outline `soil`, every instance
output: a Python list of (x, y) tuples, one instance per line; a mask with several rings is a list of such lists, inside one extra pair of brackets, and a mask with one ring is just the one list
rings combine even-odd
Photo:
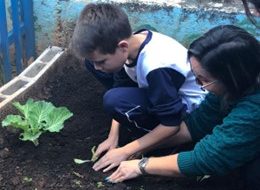
[[(70, 55), (66, 54), (62, 61), (64, 62), (61, 71), (49, 77), (44, 87), (41, 91), (35, 92), (31, 97), (35, 99), (44, 99), (51, 102), (57, 106), (66, 106), (75, 114), (72, 118), (65, 122), (65, 126), (60, 133), (46, 133), (40, 136), (39, 144), (36, 148), (32, 142), (26, 142), (18, 140), (19, 132), (0, 127), (0, 189), (3, 190), (58, 190), (87, 189), (94, 190), (99, 189), (124, 190), (145, 190), (143, 189), (156, 190), (172, 189), (181, 190), (209, 190), (241, 189), (237, 182), (237, 178), (232, 175), (221, 177), (212, 177), (199, 183), (195, 178), (176, 178), (152, 176), (143, 176), (139, 178), (118, 184), (107, 184), (104, 179), (109, 173), (96, 172), (91, 168), (93, 164), (89, 163), (78, 165), (73, 162), (73, 158), (87, 159), (91, 159), (91, 148), (97, 145), (106, 138), (110, 124), (110, 118), (102, 111), (102, 96), (105, 90), (85, 69), (83, 64)], [(126, 138), (126, 135), (120, 135), (121, 140)]]

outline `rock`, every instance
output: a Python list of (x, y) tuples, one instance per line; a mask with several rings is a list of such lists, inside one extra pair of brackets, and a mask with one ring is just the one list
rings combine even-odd
[(19, 177), (16, 176), (16, 177), (11, 178), (11, 181), (12, 185), (16, 186), (17, 185), (20, 183)]
[(0, 158), (4, 159), (9, 157), (10, 156), (10, 152), (8, 148), (4, 148), (3, 150), (0, 150)]
[(4, 147), (4, 140), (3, 136), (0, 135), (0, 149), (3, 149)]

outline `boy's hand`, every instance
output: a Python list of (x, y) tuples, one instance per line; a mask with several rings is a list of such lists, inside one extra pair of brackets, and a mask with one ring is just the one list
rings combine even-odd
[[(118, 148), (110, 150), (106, 153), (106, 154), (95, 163), (93, 167), (94, 170), (97, 171), (101, 169), (103, 169), (103, 173), (104, 172), (106, 172), (110, 170), (115, 167), (116, 167), (123, 161), (127, 160), (129, 156), (124, 150), (123, 148)], [(106, 168), (104, 169), (102, 168)]]
[(99, 145), (97, 149), (94, 154), (95, 157), (99, 158), (99, 157), (103, 152), (116, 148), (118, 145), (118, 138), (107, 138), (106, 140), (99, 144)]

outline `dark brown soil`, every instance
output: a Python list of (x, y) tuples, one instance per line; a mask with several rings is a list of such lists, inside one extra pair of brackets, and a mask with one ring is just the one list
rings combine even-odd
[[(71, 56), (67, 55), (62, 59), (64, 66), (61, 71), (50, 77), (42, 90), (31, 96), (37, 99), (44, 99), (53, 103), (57, 106), (66, 106), (75, 114), (72, 118), (65, 122), (65, 128), (59, 133), (52, 134), (48, 133), (44, 134), (40, 137), (39, 146), (35, 147), (32, 142), (23, 142), (18, 139), (18, 134), (12, 130), (0, 127), (0, 190), (39, 190), (48, 189), (57, 190), (88, 189), (92, 190), (99, 189), (114, 189), (141, 190), (145, 189), (154, 190), (174, 189), (179, 190), (189, 189), (194, 190), (206, 190), (213, 189), (217, 190), (234, 189), (240, 189), (235, 178), (229, 176), (221, 177), (215, 177), (199, 182), (195, 179), (179, 178), (166, 178), (154, 176), (146, 176), (126, 182), (114, 185), (105, 183), (104, 178), (110, 174), (92, 171), (92, 164), (75, 165), (72, 158), (90, 159), (91, 155), (91, 148), (101, 142), (106, 138), (110, 124), (110, 120), (102, 110), (102, 97), (104, 90), (102, 86), (85, 70), (84, 66)], [(120, 139), (127, 138), (123, 134)], [(98, 187), (100, 183), (105, 186)]]

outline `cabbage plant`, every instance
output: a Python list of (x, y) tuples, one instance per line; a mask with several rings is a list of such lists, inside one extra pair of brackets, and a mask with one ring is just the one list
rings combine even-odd
[(18, 102), (13, 103), (14, 107), (20, 112), (20, 115), (8, 115), (2, 122), (2, 127), (6, 127), (9, 126), (20, 129), (22, 131), (19, 138), (24, 141), (32, 141), (36, 147), (39, 144), (38, 139), (42, 133), (48, 132), (59, 132), (64, 126), (64, 122), (74, 114), (65, 107), (55, 107), (52, 103), (44, 101), (35, 101), (32, 99), (28, 99), (26, 103), (23, 105)]

